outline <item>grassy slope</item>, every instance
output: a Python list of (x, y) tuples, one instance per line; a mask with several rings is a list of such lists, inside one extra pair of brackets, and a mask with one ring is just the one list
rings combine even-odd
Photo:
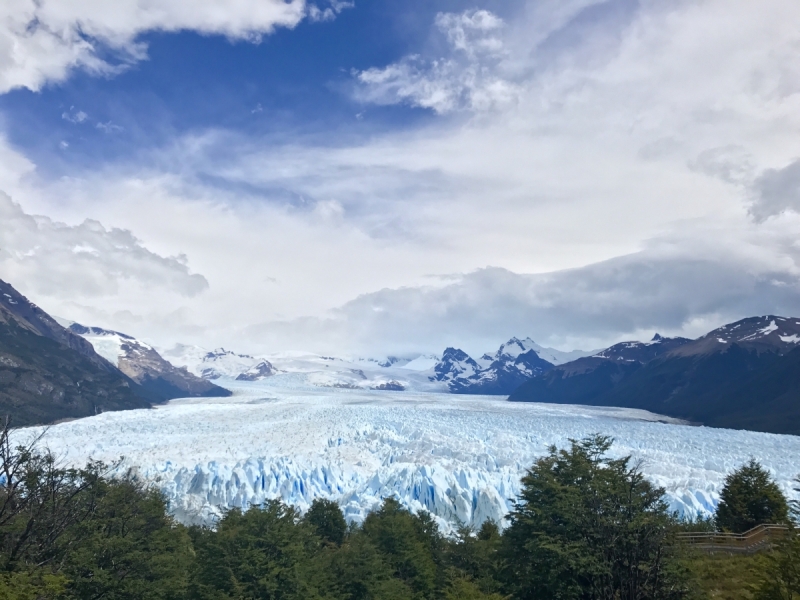
[(696, 553), (687, 558), (686, 564), (692, 577), (692, 584), (693, 600), (749, 600), (753, 598), (752, 590), (759, 582), (760, 575), (765, 570), (766, 556), (760, 553), (751, 555), (732, 555), (721, 553), (710, 554)]

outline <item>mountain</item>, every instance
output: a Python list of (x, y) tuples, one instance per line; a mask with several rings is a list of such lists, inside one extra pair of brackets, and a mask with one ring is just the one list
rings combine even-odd
[(137, 384), (97, 353), (89, 342), (63, 327), (39, 307), (30, 302), (9, 284), (0, 279), (0, 415), (10, 417), (14, 426), (21, 426), (89, 416), (100, 412), (150, 407), (157, 398)]
[(619, 344), (594, 356), (562, 365), (523, 384), (510, 395), (510, 400), (628, 407), (638, 408), (711, 426), (783, 433), (800, 434), (800, 319), (774, 316), (764, 316), (745, 319), (716, 329), (696, 340), (655, 340), (659, 346), (621, 348)]
[(126, 334), (96, 327), (87, 327), (77, 323), (72, 323), (68, 330), (91, 343), (98, 353), (159, 400), (163, 401), (183, 397), (221, 397), (230, 396), (231, 392), (193, 374), (185, 368), (177, 368), (167, 361), (150, 345)]
[(550, 369), (555, 364), (543, 358), (541, 353), (558, 361), (588, 354), (579, 350), (567, 353), (540, 346), (529, 338), (522, 340), (513, 337), (492, 354), (486, 354), (476, 360), (457, 348), (447, 348), (441, 357), (430, 355), (393, 356), (365, 358), (327, 356), (301, 351), (289, 351), (258, 357), (219, 348), (210, 352), (196, 346), (178, 345), (161, 353), (174, 364), (185, 366), (193, 374), (211, 380), (222, 378), (244, 381), (253, 381), (276, 376), (294, 381), (294, 385), (399, 391), (450, 391), (454, 393), (481, 394), (508, 394), (533, 375)]
[(533, 350), (539, 357), (556, 366), (593, 354), (598, 351), (591, 351), (589, 352), (580, 350), (566, 351), (562, 351), (552, 348), (542, 346), (538, 344), (529, 337), (523, 340), (513, 337), (506, 343), (501, 346), (497, 353), (493, 355), (484, 354), (482, 359), (491, 361), (497, 358), (497, 356), (502, 354), (511, 356), (515, 356)]
[(206, 380), (213, 380), (225, 378), (251, 381), (274, 375), (276, 371), (270, 362), (265, 359), (255, 357), (245, 354), (240, 354), (221, 348), (210, 351), (194, 346), (179, 344), (168, 350), (164, 351), (164, 355), (172, 359), (173, 363), (183, 366), (191, 373)]
[(547, 372), (526, 382), (511, 393), (510, 400), (532, 400), (549, 403), (594, 404), (604, 394), (612, 390), (622, 381), (637, 371), (645, 364), (661, 355), (678, 348), (692, 341), (685, 338), (664, 338), (658, 334), (649, 342), (623, 342), (612, 346), (592, 356), (580, 358), (574, 361), (558, 366)]
[(245, 381), (257, 381), (274, 375), (276, 371), (271, 363), (266, 360), (262, 360), (246, 371), (237, 375), (236, 380)]
[(509, 394), (521, 384), (536, 375), (546, 372), (552, 368), (553, 364), (541, 358), (532, 346), (533, 342), (529, 339), (523, 341), (514, 337), (503, 345), (493, 354), (484, 354), (478, 362), (459, 349), (447, 348), (434, 368), (434, 373), (430, 376), (430, 380), (446, 383), (450, 392), (464, 394)]

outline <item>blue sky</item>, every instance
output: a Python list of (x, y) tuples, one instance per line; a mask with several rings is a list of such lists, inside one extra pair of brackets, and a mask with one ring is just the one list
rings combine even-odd
[(435, 352), (452, 344), (480, 354), (515, 334), (568, 350), (668, 333), (695, 335), (734, 318), (766, 313), (800, 314), (800, 135), (800, 35), (795, 28), (800, 9), (793, 1), (685, 0), (651, 3), (630, 0), (382, 1), (230, 0), (165, 0), (156, 6), (138, 1), (16, 0), (0, 9), (0, 276), (58, 315), (132, 333), (163, 346), (182, 341), (262, 353), (293, 349), (365, 354)]
[[(356, 10), (345, 10), (333, 21), (315, 23), (306, 21), (291, 30), (281, 29), (257, 43), (186, 31), (177, 33), (145, 33), (136, 39), (147, 46), (147, 60), (139, 61), (115, 77), (100, 77), (78, 70), (65, 81), (49, 85), (36, 92), (24, 88), (11, 91), (0, 98), (9, 140), (34, 158), (40, 166), (66, 170), (82, 166), (90, 168), (99, 161), (124, 158), (139, 151), (142, 146), (158, 146), (181, 134), (207, 128), (223, 128), (249, 134), (357, 135), (374, 128), (407, 127), (428, 116), (424, 112), (403, 106), (370, 109), (367, 124), (355, 116), (368, 111), (345, 92), (352, 83), (351, 71), (393, 62), (426, 40), (428, 27), (417, 27), (415, 21), (430, 22), (437, 11), (432, 2), (405, 2), (400, 13), (396, 2), (366, 2)], [(78, 124), (62, 117), (65, 113), (73, 119), (82, 111), (88, 116)], [(69, 152), (62, 152), (61, 141), (69, 143)]]
[[(410, 53), (435, 51), (443, 42), (430, 30), (436, 14), (465, 7), (464, 2), (415, 0), (401, 3), (373, 0), (345, 9), (331, 21), (315, 22), (306, 19), (291, 29), (281, 28), (255, 42), (193, 32), (144, 32), (135, 39), (147, 47), (147, 58), (129, 65), (117, 76), (100, 76), (77, 69), (65, 80), (45, 85), (41, 90), (15, 89), (0, 97), (8, 140), (36, 160), (38, 167), (59, 175), (111, 160), (127, 159), (144, 147), (159, 146), (178, 136), (210, 128), (220, 128), (252, 136), (306, 135), (324, 139), (369, 135), (378, 130), (412, 128), (431, 119), (430, 111), (407, 105), (367, 106), (352, 97), (353, 72), (389, 64)], [(485, 6), (500, 15), (515, 13), (514, 3), (486, 2)], [(127, 61), (100, 43), (99, 51), (112, 63), (123, 64)]]

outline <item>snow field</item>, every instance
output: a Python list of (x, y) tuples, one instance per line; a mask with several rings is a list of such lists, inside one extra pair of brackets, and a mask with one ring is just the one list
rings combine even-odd
[[(446, 531), (459, 521), (477, 527), (487, 518), (501, 520), (510, 509), (524, 471), (553, 444), (564, 447), (569, 439), (599, 433), (615, 437), (613, 456), (631, 455), (644, 461), (643, 469), (651, 481), (665, 488), (672, 508), (690, 516), (713, 512), (726, 474), (753, 456), (769, 469), (786, 492), (792, 494), (792, 480), (800, 471), (800, 437), (706, 428), (680, 424), (672, 419), (637, 410), (506, 402), (498, 397), (314, 388), (293, 377), (275, 377), (257, 383), (221, 381), (236, 393), (230, 398), (177, 400), (155, 409), (107, 413), (49, 427), (43, 441), (68, 465), (84, 465), (89, 458), (111, 463), (123, 457), (118, 473), (132, 467), (139, 477), (163, 490), (176, 517), (185, 522), (212, 522), (225, 508), (254, 506), (274, 497), (305, 510), (317, 496), (339, 501), (349, 521), (359, 522), (386, 497), (394, 496), (412, 510), (428, 509)], [(40, 427), (18, 430), (21, 438), (38, 434)]]

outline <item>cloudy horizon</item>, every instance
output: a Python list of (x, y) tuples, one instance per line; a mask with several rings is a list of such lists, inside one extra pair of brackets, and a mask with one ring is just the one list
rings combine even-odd
[(104, 3), (91, 0), (13, 0), (0, 10), (0, 276), (53, 315), (128, 333), (164, 348), (179, 342), (265, 354), (288, 350), (367, 355), (431, 353), (452, 345), (478, 355), (517, 335), (563, 350), (587, 349), (660, 334), (696, 337), (721, 324), (754, 315), (800, 316), (800, 34), (800, 5), (787, 0), (739, 1), (518, 0), (376, 2), (237, 0), (220, 12), (213, 1), (164, 0), (157, 9), (137, 0)]

